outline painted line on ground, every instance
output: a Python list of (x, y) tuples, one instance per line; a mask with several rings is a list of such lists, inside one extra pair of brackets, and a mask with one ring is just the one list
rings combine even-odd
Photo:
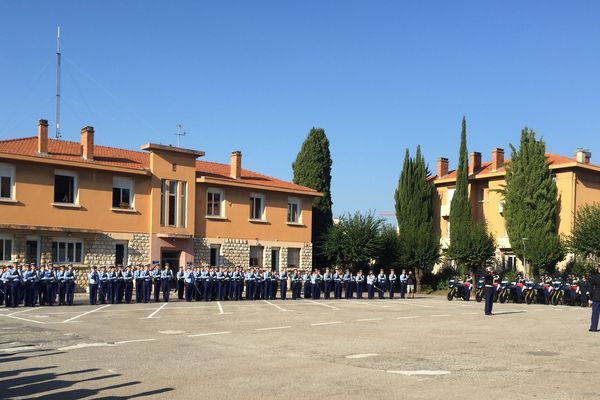
[(449, 317), (452, 315), (448, 314), (433, 314), (435, 315), (431, 315), (431, 317)]
[(194, 337), (200, 337), (209, 336), (220, 335), (231, 334), (231, 332), (227, 331), (223, 331), (225, 332), (218, 332), (206, 333), (189, 335), (187, 336), (191, 338)]
[(461, 315), (476, 315), (479, 313), (474, 312), (471, 312), (467, 313), (461, 313)]
[(364, 302), (359, 301), (355, 303), (358, 304), (365, 305), (369, 306), (383, 308), (388, 308), (391, 306), (385, 305), (375, 304)]
[(412, 371), (406, 370), (387, 370), (386, 372), (390, 373), (403, 375), (408, 376), (423, 375), (434, 376), (445, 375), (450, 374), (450, 371), (440, 370), (416, 370)]
[(5, 316), (11, 316), (27, 312), (33, 310), (39, 310), (43, 308), (44, 307), (34, 308), (36, 307), (33, 307), (29, 308), (15, 312), (11, 313)]
[[(166, 306), (169, 304), (167, 303), (163, 303), (161, 306), (148, 316), (144, 318), (149, 319), (154, 318), (154, 316)], [(160, 317), (155, 317), (158, 318)]]
[(395, 319), (408, 319), (421, 318), (421, 316), (417, 315), (413, 315), (415, 316), (404, 316), (398, 317)]
[(8, 318), (10, 318), (24, 321), (31, 322), (41, 324), (46, 324), (46, 322), (34, 320), (24, 318), (15, 316), (6, 315), (0, 314), (0, 316)]
[(433, 306), (427, 305), (418, 304), (412, 301), (405, 299), (402, 300), (397, 302), (395, 302), (391, 304), (396, 304), (409, 306), (413, 306), (425, 308), (433, 308)]
[(23, 346), (16, 346), (18, 347), (0, 349), (0, 352), (11, 352), (30, 351), (42, 346), (29, 345), (25, 345)]
[(363, 322), (376, 321), (380, 321), (384, 319), (382, 318), (368, 318), (364, 319), (357, 319), (356, 322)]
[(283, 308), (277, 305), (266, 300), (264, 300), (262, 301), (280, 310), (281, 311), (290, 311), (288, 310)]
[(364, 354), (354, 354), (345, 356), (346, 359), (360, 359), (365, 358), (378, 356), (380, 354), (370, 353), (366, 353)]
[(326, 322), (316, 323), (312, 323), (311, 326), (320, 326), (331, 325), (343, 323), (340, 321), (333, 321), (331, 322)]
[(275, 327), (261, 328), (257, 328), (254, 330), (259, 331), (278, 330), (283, 329), (288, 329), (292, 327), (290, 326), (278, 326), (280, 327)]
[(154, 341), (158, 339), (152, 338), (150, 339), (142, 339), (128, 340), (115, 342), (114, 344), (118, 345), (130, 343), (143, 342)]
[(339, 308), (332, 306), (328, 304), (315, 301), (306, 299), (305, 301), (310, 303), (315, 304), (328, 308), (335, 310), (339, 310)]
[(219, 309), (219, 314), (222, 314), (220, 315), (224, 314), (224, 311), (220, 301), (217, 301), (217, 305)]
[(108, 304), (92, 310), (86, 312), (78, 315), (66, 320), (62, 321), (64, 323), (70, 322), (81, 317), (92, 313), (111, 306), (112, 305)]

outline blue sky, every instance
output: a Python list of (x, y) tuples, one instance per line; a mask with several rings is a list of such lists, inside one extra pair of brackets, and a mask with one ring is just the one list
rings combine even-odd
[(461, 117), (467, 115), (469, 151), (481, 151), (485, 162), (491, 157), (491, 148), (517, 143), (521, 128), (526, 124), (546, 139), (548, 151), (571, 156), (577, 146), (592, 149), (592, 162), (600, 163), (600, 2), (592, 1), (181, 1), (102, 1), (0, 1), (0, 139), (34, 135), (38, 118), (47, 118), (52, 126), (55, 119), (55, 37), (58, 24), (62, 30), (63, 74), (62, 132), (65, 140), (78, 140), (81, 126), (95, 126), (96, 143), (136, 149), (144, 142), (175, 143), (176, 124), (182, 123), (188, 133), (181, 145), (206, 151), (206, 160), (227, 163), (231, 150), (242, 150), (244, 167), (284, 179), (292, 179), (291, 164), (312, 125), (324, 128), (330, 140), (333, 159), (333, 191), (334, 215), (357, 210), (390, 211), (404, 152), (420, 144), (432, 171), (439, 156), (448, 156), (452, 168), (456, 165)]

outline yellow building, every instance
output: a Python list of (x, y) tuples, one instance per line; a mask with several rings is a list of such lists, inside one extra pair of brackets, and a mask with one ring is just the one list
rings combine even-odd
[(276, 270), (283, 266), (306, 269), (312, 266), (311, 226), (312, 222), (312, 200), (321, 194), (311, 189), (242, 169), (242, 152), (231, 152), (231, 164), (220, 164), (196, 160), (205, 154), (200, 151), (149, 143), (137, 151), (95, 145), (93, 127), (82, 128), (80, 143), (49, 139), (47, 121), (40, 119), (37, 136), (0, 141), (0, 263), (12, 260), (37, 263), (72, 263), (78, 266), (146, 263), (160, 261), (176, 266), (190, 262), (221, 266), (262, 266)]
[[(507, 235), (503, 213), (503, 196), (495, 190), (500, 189), (505, 183), (506, 163), (503, 149), (496, 148), (492, 150), (491, 162), (482, 162), (481, 153), (475, 152), (469, 154), (469, 195), (473, 215), (476, 220), (484, 220), (497, 241), (497, 266), (503, 269), (516, 268), (522, 270), (522, 260), (517, 260), (511, 249), (511, 245)], [(574, 158), (547, 153), (548, 164), (557, 185), (558, 197), (557, 230), (560, 235), (570, 235), (574, 224), (575, 212), (583, 205), (600, 201), (600, 167), (590, 163), (591, 152), (583, 150), (577, 150)], [(450, 206), (456, 183), (456, 171), (448, 171), (448, 158), (438, 158), (434, 183), (436, 190), (436, 195), (433, 200), (434, 208), (434, 229), (441, 239), (442, 247), (446, 248), (449, 243), (449, 223)]]

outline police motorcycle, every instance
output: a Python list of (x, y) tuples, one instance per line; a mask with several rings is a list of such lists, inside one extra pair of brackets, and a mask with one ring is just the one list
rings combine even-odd
[(504, 280), (500, 281), (497, 287), (496, 294), (496, 299), (501, 303), (505, 303), (509, 298), (510, 292), (509, 287), (509, 283), (508, 281), (504, 279)]
[(581, 305), (582, 301), (581, 291), (579, 285), (579, 280), (576, 275), (573, 274), (568, 277), (567, 281), (564, 286), (563, 300), (563, 304), (573, 306), (577, 305)]
[(523, 293), (524, 289), (524, 283), (522, 282), (517, 281), (509, 283), (507, 288), (508, 294), (507, 302), (512, 300), (515, 303), (521, 303), (524, 301), (524, 297)]
[(467, 293), (468, 288), (464, 286), (463, 282), (456, 279), (457, 278), (451, 278), (448, 283), (448, 289), (447, 298), (450, 302), (455, 298), (461, 298), (466, 301), (468, 297), (468, 291)]
[(565, 298), (565, 293), (566, 287), (560, 278), (552, 279), (551, 289), (549, 300), (552, 305), (557, 305), (563, 303)]
[(484, 281), (483, 277), (479, 279), (476, 285), (476, 294), (475, 298), (477, 302), (481, 302), (483, 300), (484, 290)]
[(536, 283), (532, 280), (526, 280), (524, 284), (523, 291), (523, 297), (526, 303), (530, 304), (534, 302), (537, 294)]

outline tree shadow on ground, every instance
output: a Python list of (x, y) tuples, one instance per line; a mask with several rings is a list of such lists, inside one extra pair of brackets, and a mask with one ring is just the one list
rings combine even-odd
[[(2, 354), (9, 357), (0, 357), (0, 397), (5, 399), (37, 397), (47, 399), (73, 400), (86, 398), (105, 399), (132, 399), (153, 396), (175, 390), (171, 387), (167, 387), (151, 390), (136, 392), (135, 386), (141, 384), (141, 381), (133, 381), (121, 383), (113, 383), (115, 379), (123, 375), (116, 373), (106, 374), (97, 368), (61, 372), (55, 371), (59, 366), (34, 367), (19, 369), (10, 369), (10, 362), (22, 361), (32, 358), (60, 354), (64, 352), (51, 352), (47, 350), (39, 350), (35, 351), (28, 351), (24, 354)], [(72, 388), (76, 385), (85, 386), (87, 382), (97, 382), (102, 381), (105, 385), (94, 388)], [(109, 391), (129, 387), (129, 395), (111, 395)], [(38, 352), (42, 354), (31, 354)]]

